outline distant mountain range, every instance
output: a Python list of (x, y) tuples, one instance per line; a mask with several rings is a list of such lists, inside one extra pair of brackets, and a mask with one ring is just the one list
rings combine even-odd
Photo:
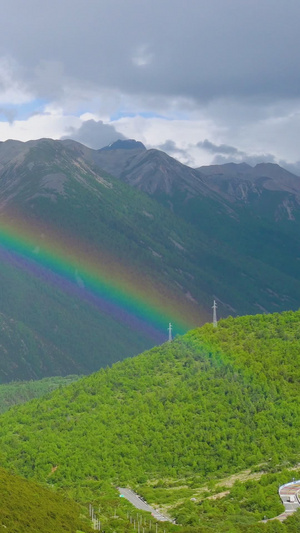
[[(95, 160), (101, 167), (132, 186), (145, 192), (161, 204), (205, 234), (205, 238), (212, 239), (211, 250), (220, 245), (231, 248), (224, 253), (241, 257), (247, 255), (247, 262), (255, 260), (287, 274), (299, 281), (300, 209), (300, 178), (275, 164), (267, 163), (258, 164), (254, 168), (245, 163), (205, 166), (195, 169), (185, 166), (161, 151), (149, 150), (133, 141), (119, 141), (111, 146), (109, 153), (104, 149), (98, 151)], [(262, 306), (257, 300), (258, 309), (269, 312), (271, 308)], [(282, 286), (278, 283), (277, 289), (280, 294)], [(237, 307), (236, 312), (242, 312)]]
[(213, 299), (217, 299), (219, 316), (298, 309), (300, 300), (299, 251), (300, 219), (300, 178), (273, 164), (258, 165), (253, 168), (245, 164), (189, 168), (159, 150), (147, 150), (142, 143), (131, 140), (120, 141), (100, 150), (92, 150), (72, 140), (57, 141), (42, 139), (25, 143), (10, 141), (0, 143), (0, 309), (2, 324), (0, 339), (0, 379), (5, 382), (15, 378), (28, 379), (57, 374), (88, 373), (129, 355), (133, 355), (166, 339), (168, 322), (173, 321), (175, 334), (210, 319)]
[[(152, 195), (160, 192), (172, 195), (177, 190), (187, 192), (191, 196), (196, 196), (202, 193), (209, 196), (214, 196), (215, 191), (221, 198), (233, 202), (252, 202), (251, 194), (261, 195), (264, 190), (280, 192), (294, 196), (298, 207), (300, 203), (300, 178), (284, 169), (278, 165), (270, 163), (257, 164), (254, 168), (245, 163), (238, 164), (232, 163), (221, 165), (202, 166), (196, 170), (180, 163), (163, 152), (156, 150), (147, 150), (142, 143), (131, 140), (120, 140), (92, 154), (94, 161), (103, 169), (126, 182)], [(291, 213), (287, 207), (286, 212), (289, 219)]]

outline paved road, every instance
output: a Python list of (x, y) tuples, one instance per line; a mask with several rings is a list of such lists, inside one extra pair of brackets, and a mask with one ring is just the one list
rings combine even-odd
[[(283, 521), (300, 508), (300, 480), (293, 482), (283, 485), (279, 489), (279, 495), (285, 508), (284, 512), (274, 518), (269, 520), (276, 520)], [(290, 499), (294, 500), (291, 503)], [(268, 520), (264, 520), (266, 523)]]
[[(300, 480), (294, 482), (286, 484), (280, 487), (279, 491), (279, 495), (285, 508), (285, 512), (277, 518), (282, 521), (283, 520), (296, 511), (300, 508), (299, 498), (300, 490)], [(294, 502), (291, 502), (290, 499), (294, 499)]]
[(133, 491), (131, 489), (123, 488), (119, 487), (118, 490), (120, 493), (122, 495), (131, 503), (138, 509), (146, 511), (151, 513), (155, 520), (160, 521), (167, 521), (171, 522), (173, 521), (169, 518), (163, 515), (145, 502), (145, 501)]

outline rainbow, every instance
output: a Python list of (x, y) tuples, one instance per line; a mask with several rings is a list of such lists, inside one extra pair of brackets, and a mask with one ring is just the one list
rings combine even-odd
[(122, 263), (117, 258), (106, 252), (93, 249), (85, 243), (79, 242), (72, 237), (55, 233), (35, 221), (26, 221), (21, 217), (4, 215), (0, 221), (0, 258), (2, 262), (8, 263), (41, 279), (46, 283), (53, 284), (61, 290), (87, 301), (103, 312), (135, 329), (139, 329), (156, 342), (163, 342), (167, 337), (168, 322), (172, 322), (174, 333), (181, 334), (197, 324), (196, 309), (183, 299), (176, 297), (163, 286), (154, 287), (152, 282)]

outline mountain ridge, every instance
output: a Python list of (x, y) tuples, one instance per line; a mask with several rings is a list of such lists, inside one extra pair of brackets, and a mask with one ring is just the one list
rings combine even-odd
[[(123, 151), (120, 167), (117, 162), (114, 169), (114, 176), (119, 178), (147, 192), (147, 183), (148, 173), (145, 177), (142, 170), (143, 159), (148, 159), (147, 154), (153, 154), (159, 162), (153, 162), (152, 171), (167, 161), (170, 164), (172, 160), (174, 168), (177, 163), (182, 173), (189, 173), (190, 180), (185, 180), (185, 186), (188, 181), (191, 192), (195, 186), (195, 193), (201, 192), (204, 193), (206, 185), (210, 189), (211, 180), (207, 180), (208, 177), (219, 175), (225, 178), (236, 177), (254, 181), (259, 178), (272, 180), (264, 182), (266, 186), (272, 190), (280, 190), (300, 194), (300, 178), (277, 164), (271, 163), (258, 163), (253, 167), (246, 163), (228, 163), (221, 165), (208, 165), (195, 168), (187, 166), (163, 152), (159, 150), (151, 148), (147, 150), (143, 144), (141, 152), (133, 153), (138, 141), (128, 140), (119, 140), (108, 147), (104, 147), (97, 152), (101, 155), (95, 160), (103, 169), (109, 171), (106, 166), (109, 164), (105, 158), (107, 156), (106, 151), (114, 151), (118, 150), (118, 157)], [(156, 182), (156, 187), (150, 189), (151, 195), (155, 192), (157, 187), (163, 188), (161, 183)], [(170, 193), (171, 191), (169, 179), (166, 192)], [(200, 179), (203, 188), (198, 189), (197, 183)], [(282, 180), (289, 181), (289, 185), (284, 187)], [(130, 151), (127, 147), (127, 143), (130, 143)], [(140, 168), (141, 174), (137, 175)], [(161, 156), (162, 160), (158, 160)]]
[[(0, 145), (0, 227), (2, 238), (0, 274), (1, 299), (0, 310), (6, 318), (24, 326), (29, 344), (29, 330), (34, 338), (39, 338), (49, 354), (54, 343), (54, 351), (71, 364), (62, 371), (66, 373), (87, 373), (122, 357), (122, 345), (133, 355), (166, 338), (168, 322), (183, 323), (190, 327), (211, 319), (211, 302), (216, 299), (220, 316), (231, 314), (246, 314), (260, 310), (266, 312), (299, 308), (300, 288), (298, 256), (299, 222), (298, 211), (289, 206), (291, 218), (281, 217), (274, 223), (280, 192), (266, 191), (248, 205), (243, 202), (236, 205), (209, 189), (203, 177), (158, 150), (137, 149), (94, 151), (72, 140), (57, 141), (42, 139), (25, 143), (8, 141)], [(114, 283), (118, 289), (114, 315), (109, 315), (95, 295), (90, 300), (90, 281), (85, 270), (84, 260), (92, 257), (99, 276)], [(125, 301), (122, 309), (118, 307), (121, 290), (120, 282), (129, 302), (134, 294), (139, 294), (143, 316), (150, 317), (149, 308), (159, 320), (159, 331), (155, 341), (136, 327), (129, 312), (124, 320)], [(111, 163), (124, 170), (135, 169), (134, 179), (145, 172), (149, 193), (137, 189), (143, 182), (143, 176), (137, 187), (124, 182), (123, 178), (110, 175), (99, 165), (104, 153)], [(67, 266), (68, 286), (58, 268), (53, 272), (48, 261), (46, 270), (42, 262), (48, 243), (52, 245), (51, 254), (70, 250), (73, 259)], [(50, 375), (45, 365), (35, 365), (33, 372), (20, 377), (28, 379)], [(3, 353), (3, 357), (12, 359), (16, 365), (9, 377), (2, 376), (3, 380), (14, 379), (24, 365)], [(56, 368), (51, 362), (51, 375), (62, 372), (59, 355)], [(19, 250), (18, 235), (24, 235), (25, 240)], [(2, 248), (9, 241), (12, 247), (10, 251)], [(41, 269), (38, 278), (30, 269)], [(13, 238), (11, 233), (5, 234), (5, 227), (13, 230)], [(141, 313), (137, 305), (134, 312)]]

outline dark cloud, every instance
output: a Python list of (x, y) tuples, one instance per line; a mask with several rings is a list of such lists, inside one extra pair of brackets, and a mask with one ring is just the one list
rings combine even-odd
[(300, 160), (292, 164), (284, 160), (278, 160), (275, 155), (270, 153), (262, 154), (248, 154), (244, 151), (238, 150), (236, 147), (223, 144), (217, 145), (206, 139), (195, 144), (197, 147), (205, 150), (215, 155), (211, 164), (216, 165), (220, 165), (230, 163), (246, 163), (253, 167), (260, 163), (271, 163), (278, 164), (293, 174), (300, 175)]
[(212, 154), (215, 154), (212, 164), (223, 164), (231, 162), (235, 163), (239, 163), (243, 162), (247, 163), (252, 166), (254, 166), (259, 163), (268, 162), (275, 163), (277, 158), (272, 154), (262, 154), (258, 155), (248, 154), (244, 151), (237, 149), (236, 147), (224, 144), (218, 145), (213, 143), (207, 139), (203, 140), (205, 141), (201, 141), (196, 144), (197, 147), (205, 150)]
[[(222, 144), (218, 145), (206, 139), (204, 141), (200, 141), (194, 146), (215, 155), (214, 156), (210, 164), (219, 165), (230, 163), (246, 163), (253, 167), (260, 163), (271, 163), (278, 164), (294, 174), (299, 175), (300, 173), (300, 161), (292, 164), (287, 162), (284, 160), (279, 160), (274, 155), (269, 153), (263, 154), (248, 154), (244, 151), (240, 150), (233, 146)], [(157, 146), (157, 148), (167, 153), (175, 158), (179, 156), (181, 161), (190, 166), (195, 166), (192, 159), (189, 154), (189, 148), (185, 149), (179, 148), (173, 140), (169, 139), (164, 143)]]
[[(298, 143), (300, 123), (300, 57), (299, 36), (300, 0), (253, 0), (246, 2), (239, 0), (111, 0), (52, 0), (48, 2), (37, 0), (3, 0), (1, 7), (0, 60), (0, 107), (11, 98), (12, 102), (45, 101), (43, 116), (61, 114), (59, 136), (65, 131), (64, 122), (70, 124), (67, 117), (83, 115), (89, 112), (92, 116), (115, 120), (124, 118), (122, 131), (136, 137), (140, 134), (146, 143), (155, 143), (155, 134), (137, 121), (134, 133), (124, 125), (126, 117), (150, 112), (175, 121), (174, 126), (181, 121), (199, 121), (201, 134), (193, 128), (194, 138), (174, 135), (177, 145), (168, 139), (160, 148), (183, 161), (191, 164), (195, 146), (196, 140), (205, 136), (210, 137), (197, 146), (213, 157), (239, 160), (251, 157), (234, 146), (245, 146), (253, 153), (264, 151), (293, 162), (299, 158)], [(70, 130), (68, 136), (96, 148), (123, 137), (105, 124), (87, 121), (78, 131)], [(15, 118), (12, 114), (3, 116), (10, 122)], [(172, 131), (166, 133), (166, 138), (172, 139)], [(159, 143), (165, 138), (159, 135)]]
[(176, 158), (174, 159), (178, 159), (184, 164), (190, 166), (194, 166), (194, 161), (193, 157), (192, 157), (189, 152), (189, 148), (185, 149), (178, 147), (176, 143), (173, 140), (169, 139), (162, 144), (155, 146), (155, 148), (164, 152), (165, 152), (172, 157)]
[(164, 142), (164, 143), (157, 146), (157, 149), (161, 150), (168, 153), (169, 154), (175, 154), (177, 153), (186, 154), (186, 151), (183, 149), (177, 146), (175, 142), (173, 140), (169, 139)]
[(275, 156), (272, 154), (248, 154), (244, 151), (240, 150), (233, 146), (225, 145), (226, 144), (217, 145), (213, 143), (206, 139), (206, 140), (197, 143), (197, 147), (205, 150), (212, 154), (216, 154), (213, 159), (212, 164), (239, 163), (243, 162), (247, 163), (252, 166), (255, 166), (256, 164), (266, 162), (275, 163), (277, 162)]
[(20, 64), (20, 73), (32, 88), (40, 91), (40, 96), (65, 94), (66, 85), (75, 93), (88, 87), (113, 89), (128, 94), (151, 94), (183, 97), (198, 101), (228, 96), (258, 98), (293, 97), (300, 95), (300, 60), (299, 33), (300, 4), (299, 0), (253, 0), (249, 3), (238, 0), (191, 0), (187, 3), (180, 0), (126, 0), (88, 0), (55, 0), (45, 3), (38, 0), (11, 0), (1, 7), (1, 20), (0, 51), (4, 55), (13, 57)]
[(225, 144), (217, 145), (213, 143), (206, 139), (203, 141), (198, 142), (196, 146), (199, 148), (203, 149), (211, 153), (234, 155), (242, 155), (243, 153), (236, 148)]
[(247, 154), (244, 152), (238, 152), (238, 156), (225, 156), (221, 154), (216, 155), (213, 160), (212, 164), (217, 164), (234, 163), (238, 163), (245, 162), (251, 166), (255, 166), (256, 164), (263, 163), (278, 163), (274, 155), (270, 154), (258, 154), (260, 155), (252, 154)]
[(111, 143), (116, 141), (119, 139), (124, 139), (126, 138), (123, 134), (119, 132), (111, 125), (105, 124), (102, 121), (86, 120), (79, 129), (70, 128), (68, 134), (63, 137), (63, 139), (67, 139), (72, 138), (72, 139), (81, 143), (90, 148), (95, 149), (99, 149), (110, 144)]

